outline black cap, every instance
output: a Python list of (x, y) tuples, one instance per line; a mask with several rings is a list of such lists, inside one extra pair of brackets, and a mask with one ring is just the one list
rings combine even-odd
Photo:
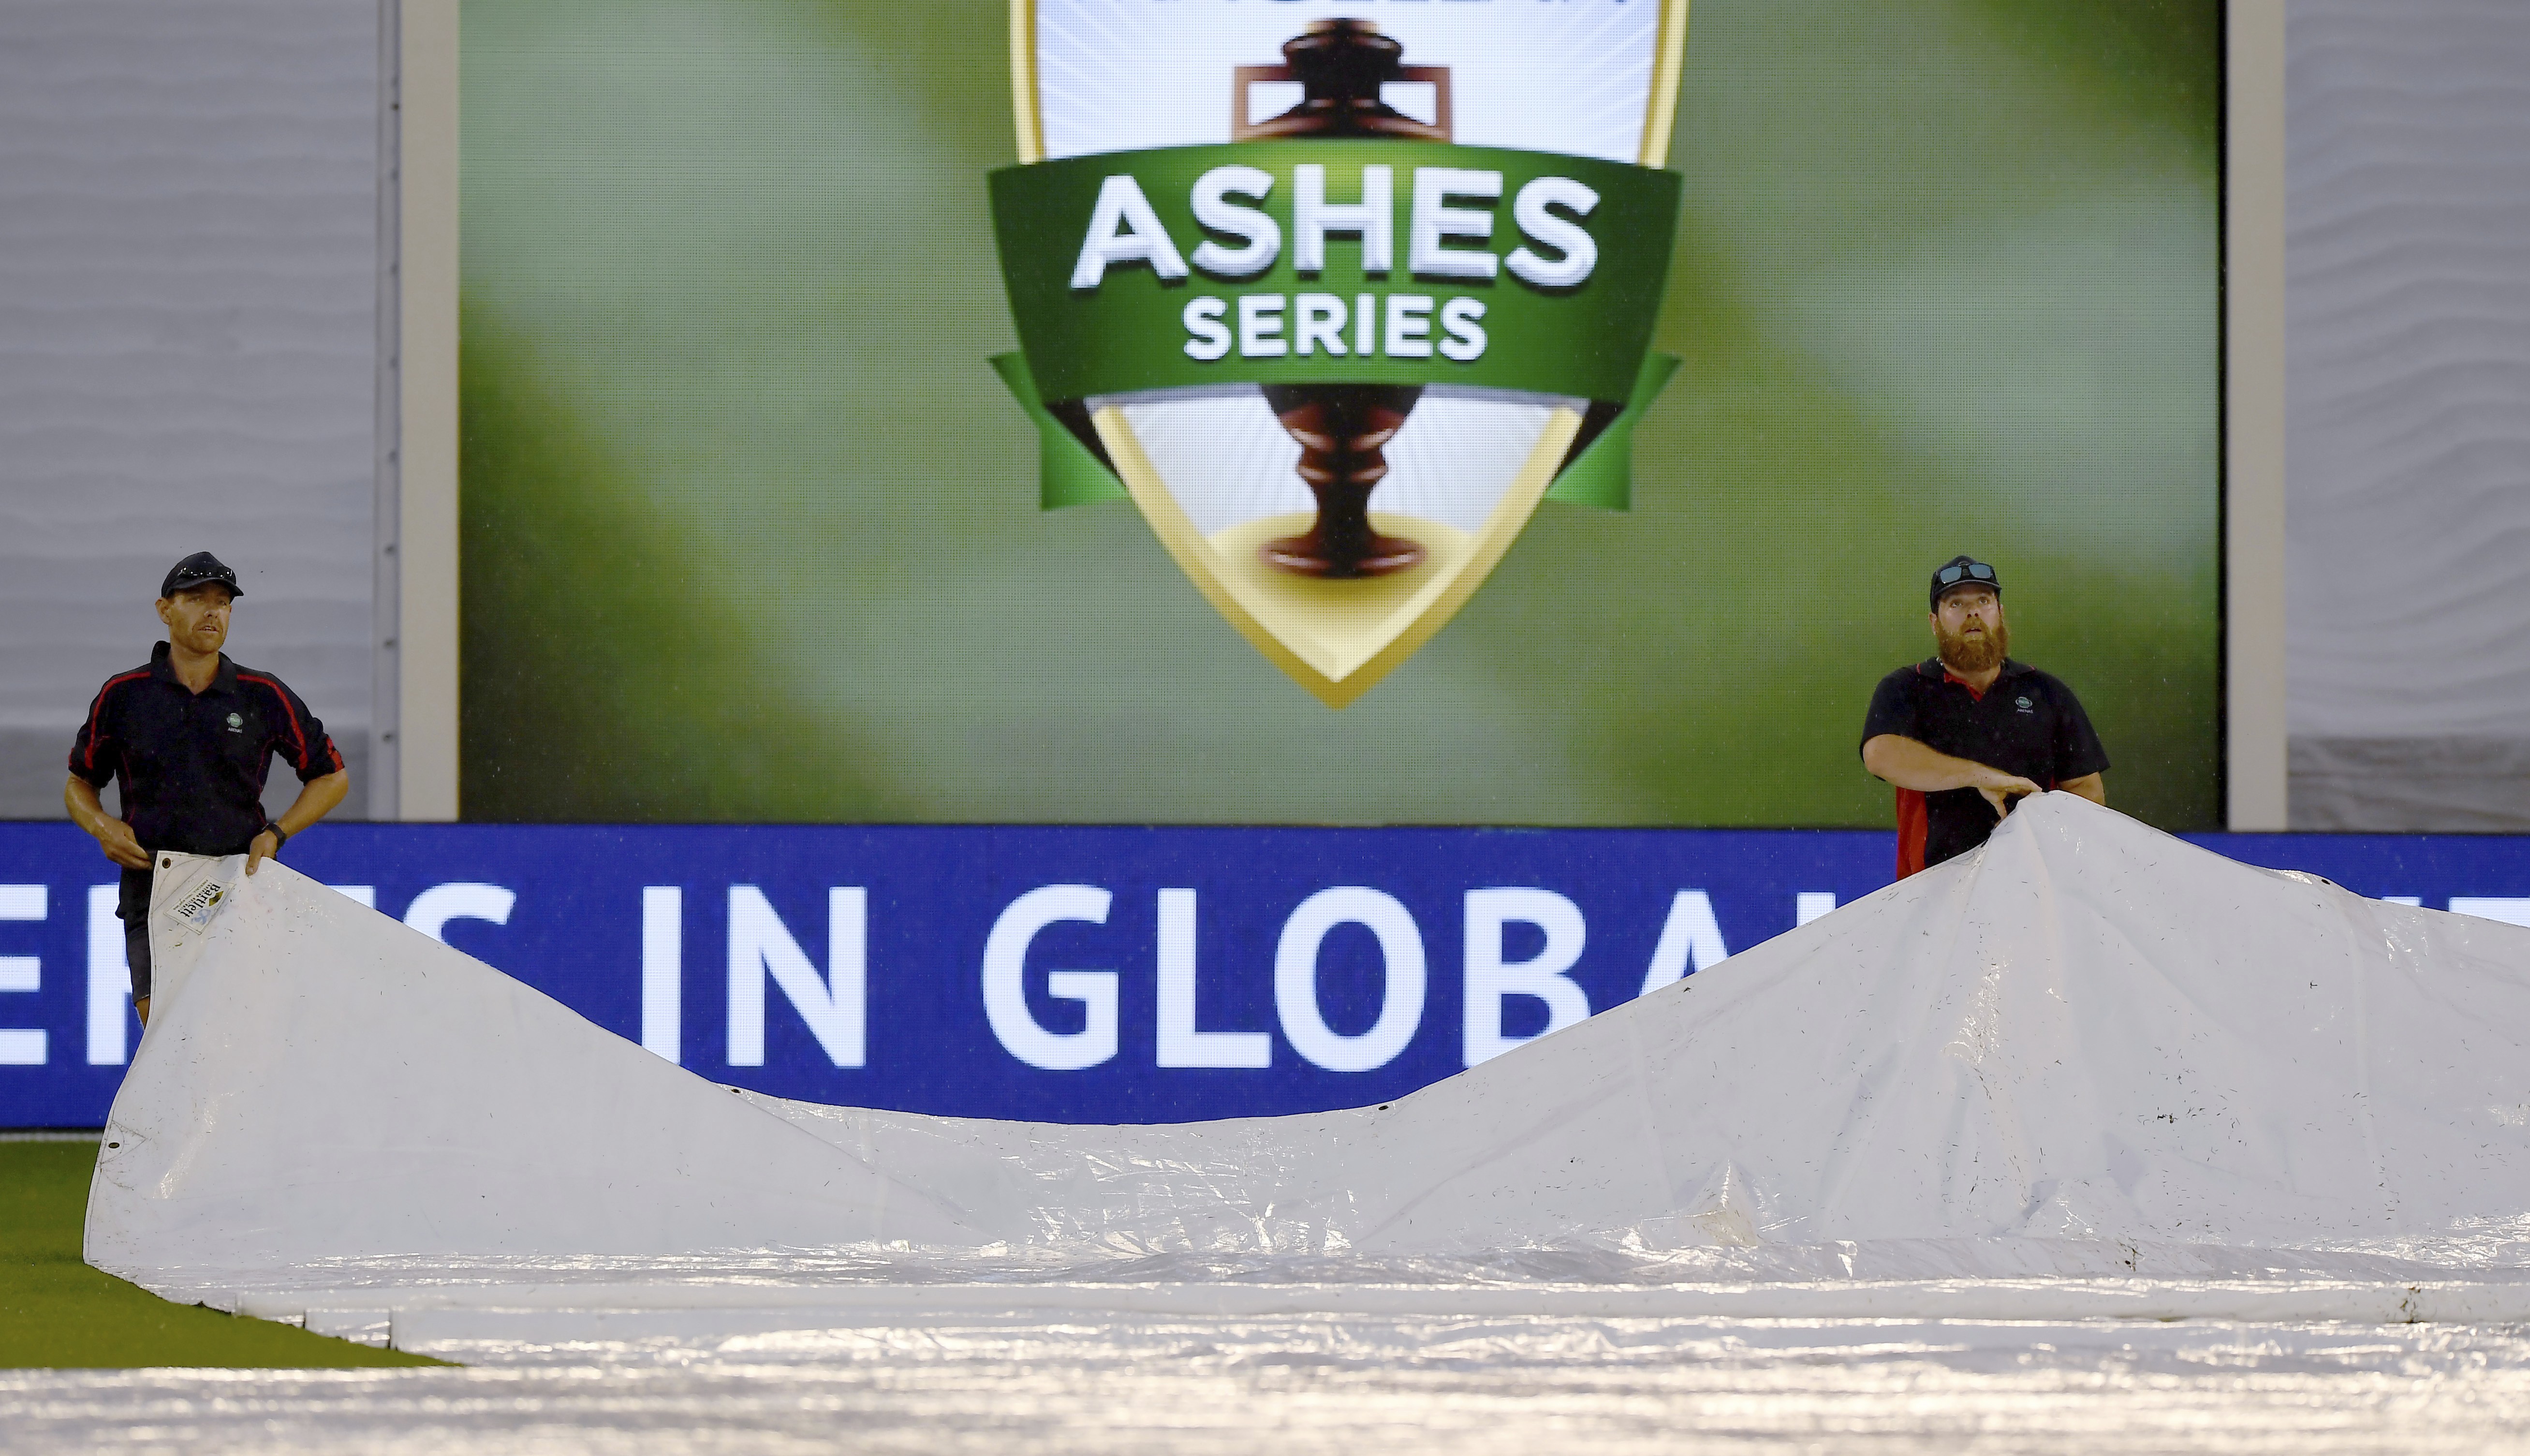
[(1930, 606), (1937, 611), (1941, 599), (1947, 591), (1964, 587), (1982, 587), (1990, 588), (2000, 598), (2003, 587), (1999, 574), (1991, 565), (1965, 555), (1959, 555), (1938, 568), (1932, 576), (1930, 588)]
[(226, 586), (233, 597), (243, 595), (234, 571), (208, 551), (192, 553), (177, 563), (166, 575), (159, 594), (161, 598), (172, 597), (179, 591), (192, 588), (214, 583)]

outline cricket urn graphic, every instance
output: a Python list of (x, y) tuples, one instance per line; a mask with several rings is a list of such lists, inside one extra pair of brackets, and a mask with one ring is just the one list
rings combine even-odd
[(994, 225), (1021, 351), (993, 363), (1041, 431), (1041, 501), (1049, 509), (1128, 496), (1204, 596), (1268, 658), (1328, 705), (1344, 707), (1418, 649), (1481, 585), (1545, 499), (1619, 511), (1628, 505), (1630, 429), (1677, 364), (1649, 351), (1679, 206), (1679, 179), (1664, 169), (1685, 34), (1685, 0), (1459, 0), (1456, 3), (1254, 4), (1254, 0), (1013, 0), (1014, 86), (1020, 163), (991, 176)]

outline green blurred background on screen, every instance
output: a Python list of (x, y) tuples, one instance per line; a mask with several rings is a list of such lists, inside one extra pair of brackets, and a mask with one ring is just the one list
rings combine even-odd
[(1656, 346), (1685, 363), (1638, 432), (1630, 513), (1545, 504), (1490, 581), (1432, 643), (1348, 710), (1329, 710), (1246, 644), (1179, 572), (1129, 502), (1039, 511), (1033, 431), (986, 362), (1016, 346), (986, 216), (985, 173), (1014, 162), (1007, 12), (997, 1), (471, 0), (463, 10), (463, 814), (486, 820), (1887, 825), (1892, 794), (1858, 766), (1858, 727), (1876, 679), (1930, 652), (1925, 579), (1959, 550), (2002, 567), (2017, 656), (2070, 682), (2110, 747), (2112, 804), (2172, 830), (2218, 827), (2220, 807), (2220, 19), (2218, 0), (1695, 0), (1672, 154), (1686, 199)]

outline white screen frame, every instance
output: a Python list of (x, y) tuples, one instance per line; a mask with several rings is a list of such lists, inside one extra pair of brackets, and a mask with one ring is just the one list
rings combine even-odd
[[(458, 274), (460, 0), (386, 0), (396, 38), (396, 73), (382, 92), (394, 108), (398, 155), (387, 183), (398, 189), (397, 257), (388, 261), (400, 306), (391, 358), (396, 407), (392, 479), (382, 476), (382, 534), (381, 606), (395, 602), (395, 621), (379, 706), (382, 773), (393, 773), (393, 807), (380, 817), (453, 821), (459, 812)], [(2224, 148), (2224, 572), (2226, 820), (2233, 831), (2282, 831), (2287, 827), (2284, 556), (2285, 0), (2227, 0)]]

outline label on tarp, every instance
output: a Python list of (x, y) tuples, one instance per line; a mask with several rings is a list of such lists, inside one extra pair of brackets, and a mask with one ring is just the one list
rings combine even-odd
[(173, 907), (171, 913), (177, 918), (196, 927), (207, 925), (227, 899), (230, 887), (218, 881), (209, 881), (199, 886)]

